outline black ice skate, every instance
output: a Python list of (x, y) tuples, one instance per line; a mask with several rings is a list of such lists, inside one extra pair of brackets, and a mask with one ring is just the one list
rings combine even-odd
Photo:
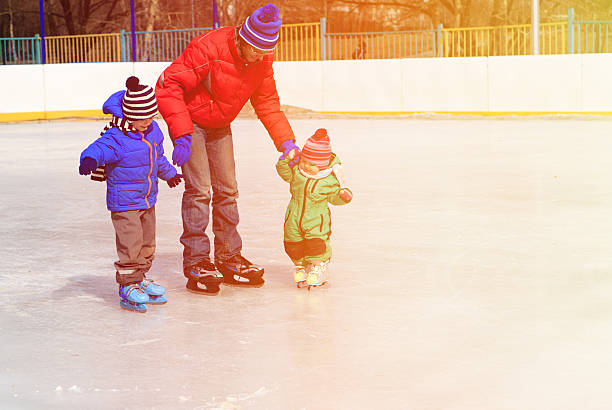
[(209, 259), (204, 259), (194, 265), (184, 268), (184, 275), (188, 280), (186, 286), (187, 290), (191, 292), (203, 295), (217, 295), (220, 290), (220, 285), (224, 277), (220, 273), (216, 271), (215, 265)]
[(239, 254), (225, 260), (216, 261), (216, 266), (218, 270), (223, 276), (223, 283), (231, 286), (254, 287), (261, 287), (265, 282), (263, 278), (264, 269), (258, 266), (253, 264)]

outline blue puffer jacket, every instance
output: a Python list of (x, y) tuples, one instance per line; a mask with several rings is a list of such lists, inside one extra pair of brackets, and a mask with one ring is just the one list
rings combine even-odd
[[(99, 138), (83, 151), (80, 158), (90, 157), (97, 161), (97, 166), (106, 165), (107, 183), (107, 207), (109, 211), (122, 211), (142, 209), (148, 209), (155, 205), (158, 191), (158, 177), (164, 180), (168, 180), (176, 175), (177, 171), (168, 161), (164, 155), (163, 144), (163, 134), (156, 122), (154, 121), (143, 133), (134, 131), (126, 134), (118, 128), (114, 127), (109, 129)], [(104, 113), (122, 117), (121, 101), (125, 92), (121, 91), (111, 95), (102, 108)]]

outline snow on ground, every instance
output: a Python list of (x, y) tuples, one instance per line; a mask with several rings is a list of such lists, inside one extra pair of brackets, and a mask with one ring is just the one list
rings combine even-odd
[(142, 315), (120, 309), (114, 281), (114, 233), (104, 200), (104, 186), (77, 174), (79, 154), (105, 125), (102, 121), (0, 124), (0, 407), (4, 409), (498, 409), (609, 409), (612, 405), (609, 389), (612, 379), (612, 211), (611, 120), (601, 119), (412, 119), (300, 119), (291, 121), (301, 143), (319, 127), (327, 127), (356, 199), (347, 206), (333, 208), (331, 286), (309, 292), (293, 287), (290, 262), (282, 248), (282, 222), (289, 195), (287, 186), (274, 172), (277, 155), (260, 122), (242, 117), (234, 125), (244, 255), (266, 268), (266, 285), (260, 289), (224, 288), (217, 298), (188, 294), (181, 271), (180, 218), (181, 188), (171, 190), (163, 183), (157, 207), (157, 256), (150, 276), (167, 287), (169, 302)]

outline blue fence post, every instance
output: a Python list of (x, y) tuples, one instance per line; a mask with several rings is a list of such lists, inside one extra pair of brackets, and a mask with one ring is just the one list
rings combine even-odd
[(41, 42), (40, 35), (38, 34), (36, 34), (34, 39), (36, 52), (36, 64), (41, 64)]
[(321, 60), (326, 60), (326, 19), (327, 18), (323, 17), (320, 20), (320, 38), (321, 56)]
[(574, 32), (573, 28), (574, 18), (574, 10), (573, 8), (569, 8), (568, 13), (568, 54), (573, 54), (574, 52)]
[(437, 30), (437, 47), (438, 57), (443, 57), (443, 52), (442, 33), (443, 25), (441, 24), (439, 24)]
[(42, 40), (41, 41), (41, 60), (42, 64), (46, 64), (46, 58), (45, 37), (44, 15), (44, 1), (40, 0), (39, 3), (40, 22), (41, 36)]

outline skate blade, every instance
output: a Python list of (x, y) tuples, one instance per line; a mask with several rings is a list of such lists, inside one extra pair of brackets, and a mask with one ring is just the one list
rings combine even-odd
[(257, 283), (253, 284), (248, 282), (223, 282), (222, 281), (223, 285), (234, 287), (255, 288), (260, 288), (265, 284), (265, 280), (262, 279), (261, 283)]
[(307, 285), (310, 292), (311, 288), (315, 288), (326, 287), (326, 285), (329, 283), (326, 281), (319, 284), (311, 284)]
[(188, 283), (186, 286), (187, 291), (188, 291), (195, 294), (206, 296), (215, 296), (219, 294), (220, 290), (220, 287), (215, 290), (203, 289), (196, 285), (194, 286), (196, 287), (190, 287)]
[(167, 303), (167, 298), (163, 296), (151, 296), (150, 294), (149, 298), (149, 302), (144, 302), (149, 305), (162, 305)]
[(298, 288), (304, 288), (308, 286), (306, 282), (307, 281), (298, 281), (300, 282), (296, 282), (297, 289)]
[(122, 302), (124, 301), (120, 302), (120, 307), (125, 310), (138, 313), (146, 313), (147, 311), (146, 305), (145, 307), (143, 303), (141, 307), (139, 307), (134, 305), (129, 303), (130, 302)]

